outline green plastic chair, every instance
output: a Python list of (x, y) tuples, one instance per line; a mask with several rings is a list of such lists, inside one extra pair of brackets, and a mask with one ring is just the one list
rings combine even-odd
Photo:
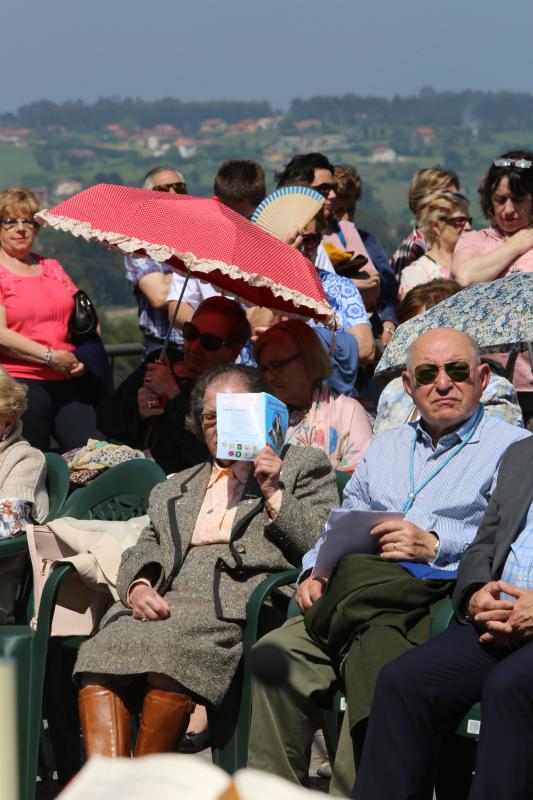
[[(42, 726), (42, 708), (45, 672), (55, 600), (62, 580), (71, 570), (70, 565), (61, 565), (52, 572), (44, 587), (36, 629), (31, 629), (30, 624), (0, 627), (0, 655), (16, 660), (18, 723), (20, 795), (20, 800), (34, 800), (40, 734)], [(153, 462), (143, 459), (137, 459), (117, 466), (100, 475), (90, 486), (74, 491), (62, 508), (59, 503), (50, 503), (54, 508), (54, 516), (71, 516), (76, 518), (122, 520), (146, 513), (149, 495), (153, 487), (167, 477), (162, 469)], [(25, 536), (7, 542), (6, 554), (28, 551)], [(61, 637), (61, 645), (78, 648), (85, 637)], [(53, 457), (53, 475), (59, 486), (63, 486), (61, 478), (62, 468), (57, 460)]]
[[(228, 732), (227, 739), (220, 745), (212, 746), (212, 761), (230, 774), (247, 765), (249, 735), (251, 718), (252, 678), (250, 671), (246, 667), (247, 659), (260, 634), (261, 611), (267, 598), (280, 587), (295, 583), (301, 571), (298, 567), (267, 577), (251, 594), (246, 607), (246, 623), (243, 638), (243, 659), (229, 691), (220, 708), (215, 712), (208, 712), (210, 728), (212, 723), (219, 729), (226, 725)], [(323, 728), (328, 752), (334, 755), (339, 734), (339, 709), (341, 696), (338, 692), (330, 709), (322, 708)], [(352, 475), (336, 470), (336, 482), (340, 500), (342, 503), (344, 489)], [(300, 613), (293, 596), (288, 604), (287, 619)], [(237, 715), (232, 714), (233, 709), (238, 709)], [(230, 725), (233, 718), (234, 726)]]
[[(43, 675), (35, 674), (32, 669), (36, 654), (41, 652), (45, 648), (49, 633), (49, 627), (41, 625), (35, 631), (28, 627), (32, 612), (31, 583), (31, 574), (26, 534), (17, 537), (0, 541), (0, 559), (19, 554), (28, 555), (28, 567), (17, 599), (15, 615), (17, 620), (22, 624), (0, 626), (0, 656), (15, 659), (17, 676), (18, 735), (19, 760), (19, 788), (21, 800), (29, 800), (34, 797), (39, 740), (39, 733), (41, 724), (40, 713)], [(58, 454), (45, 453), (47, 468), (47, 487), (49, 498), (49, 512), (45, 521), (59, 516), (69, 490), (69, 472), (65, 461)], [(49, 595), (47, 600), (43, 599), (43, 612), (46, 616), (47, 606), (53, 602), (54, 597)], [(27, 733), (32, 730), (38, 731), (34, 739), (30, 739)]]
[(49, 511), (45, 522), (47, 522), (61, 516), (62, 509), (67, 498), (70, 486), (69, 469), (64, 459), (59, 454), (48, 452), (44, 454), (47, 467), (47, 478), (46, 483), (49, 499)]
[(153, 487), (166, 479), (166, 475), (159, 465), (147, 459), (134, 459), (118, 465), (104, 472), (87, 486), (76, 490), (70, 495), (62, 510), (62, 517), (70, 516), (78, 519), (125, 520), (145, 514), (148, 506), (149, 495)]

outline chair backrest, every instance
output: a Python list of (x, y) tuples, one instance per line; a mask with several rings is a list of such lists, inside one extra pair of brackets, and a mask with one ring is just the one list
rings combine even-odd
[(74, 492), (67, 500), (62, 511), (62, 516), (69, 516), (81, 519), (99, 519), (124, 521), (136, 516), (142, 516), (147, 511), (150, 492), (155, 485), (167, 479), (164, 471), (155, 463), (147, 459), (134, 459), (111, 468), (95, 479), (91, 484)]
[(64, 459), (58, 453), (44, 452), (47, 469), (47, 476), (46, 483), (49, 499), (49, 512), (45, 522), (55, 519), (61, 515), (61, 511), (68, 495), (70, 482), (68, 466)]
[(342, 504), (344, 488), (350, 479), (352, 477), (350, 473), (343, 472), (337, 469), (335, 473), (336, 479), (337, 489), (339, 494), (339, 498)]

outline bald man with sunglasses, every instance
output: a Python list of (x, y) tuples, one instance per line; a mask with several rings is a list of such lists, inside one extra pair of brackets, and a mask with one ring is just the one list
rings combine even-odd
[(451, 594), (461, 554), (473, 539), (493, 490), (501, 458), (509, 445), (529, 435), (527, 431), (485, 414), (480, 399), (489, 379), (489, 368), (481, 363), (476, 346), (469, 336), (453, 329), (434, 329), (420, 336), (410, 348), (402, 382), (420, 413), (420, 419), (387, 431), (373, 440), (344, 491), (343, 509), (401, 512), (402, 517), (376, 525), (371, 531), (378, 555), (355, 554), (342, 559), (330, 577), (312, 574), (318, 551), (332, 529), (328, 522), (319, 542), (304, 558), (296, 600), (304, 616), (288, 620), (283, 627), (262, 639), (283, 648), (290, 662), (289, 687), (254, 686), (249, 766), (273, 772), (294, 782), (306, 783), (309, 764), (310, 743), (315, 729), (321, 725), (318, 701), (332, 692), (342, 672), (347, 704), (330, 792), (347, 795), (352, 785), (377, 676), (384, 663), (421, 643), (429, 634), (431, 608)]

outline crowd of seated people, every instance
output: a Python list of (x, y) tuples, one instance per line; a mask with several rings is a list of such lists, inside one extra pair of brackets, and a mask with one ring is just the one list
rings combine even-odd
[[(151, 493), (148, 526), (122, 559), (117, 579), (119, 598), (81, 649), (74, 670), (87, 755), (130, 756), (176, 749), (195, 751), (208, 741), (200, 708), (218, 709), (241, 661), (246, 602), (263, 577), (295, 566), (301, 569), (295, 598), (302, 614), (281, 624), (288, 599), (281, 596), (271, 609), (274, 629), (262, 639), (279, 647), (290, 665), (288, 686), (254, 684), (249, 764), (306, 786), (312, 737), (321, 723), (320, 707), (341, 682), (347, 699), (330, 791), (368, 799), (422, 797), (432, 780), (433, 741), (483, 695), (502, 708), (510, 700), (493, 676), (503, 674), (527, 706), (531, 619), (531, 507), (529, 422), (533, 415), (533, 372), (527, 353), (479, 355), (475, 327), (467, 335), (452, 328), (429, 329), (410, 344), (404, 367), (384, 385), (373, 381), (373, 368), (399, 326), (453, 296), (459, 305), (463, 288), (533, 269), (533, 153), (515, 149), (494, 160), (480, 186), (481, 209), (490, 226), (476, 231), (456, 173), (436, 166), (418, 171), (408, 190), (414, 225), (390, 259), (376, 235), (355, 225), (355, 214), (363, 190), (357, 169), (317, 153), (297, 154), (277, 176), (277, 186), (308, 185), (324, 197), (323, 210), (285, 242), (300, 249), (314, 266), (339, 325), (336, 331), (265, 308), (249, 308), (205, 281), (184, 278), (147, 256), (125, 256), (125, 270), (136, 300), (146, 358), (112, 393), (105, 393), (68, 332), (78, 289), (59, 262), (35, 254), (37, 198), (26, 189), (7, 189), (0, 193), (0, 517), (3, 535), (14, 535), (29, 521), (42, 521), (48, 512), (43, 451), (54, 445), (62, 452), (105, 437), (143, 451), (170, 476)], [(287, 406), (290, 421), (281, 455), (265, 447), (253, 463), (218, 459), (216, 395), (220, 393), (271, 393)], [(329, 512), (339, 505), (335, 472), (351, 475), (344, 493), (344, 510), (382, 514), (370, 530), (373, 553), (346, 555), (331, 571), (315, 568), (318, 550), (333, 535)], [(214, 198), (249, 220), (267, 193), (265, 171), (255, 161), (224, 161), (214, 180)], [(483, 729), (473, 797), (498, 797), (491, 759), (498, 746), (496, 720)], [(12, 594), (22, 570), (20, 558), (0, 561), (0, 623), (13, 622)], [(188, 194), (185, 177), (170, 165), (158, 165), (144, 176), (145, 190)], [(432, 615), (453, 594), (457, 621), (441, 641), (428, 642)], [(533, 718), (514, 707), (504, 714), (507, 740), (533, 741)], [(524, 798), (533, 794), (533, 769), (518, 767), (515, 755), (505, 757)], [(139, 734), (132, 744), (129, 714), (141, 691), (143, 699)], [(434, 678), (439, 715), (432, 712), (433, 695), (424, 683), (425, 670)], [(387, 743), (387, 771), (396, 776), (391, 787), (382, 763), (382, 741)], [(508, 503), (511, 475), (519, 503)], [(458, 683), (449, 680), (446, 663), (462, 676)], [(163, 358), (159, 355), (171, 323), (170, 343)]]

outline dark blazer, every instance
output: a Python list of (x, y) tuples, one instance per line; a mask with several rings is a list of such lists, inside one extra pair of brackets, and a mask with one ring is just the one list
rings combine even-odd
[[(138, 449), (150, 449), (154, 459), (167, 474), (180, 472), (185, 469), (203, 462), (209, 457), (207, 447), (185, 427), (185, 420), (189, 410), (190, 395), (193, 385), (191, 380), (183, 378), (175, 378), (181, 392), (166, 404), (164, 414), (144, 419), (139, 415), (137, 392), (143, 385), (147, 362), (154, 359), (153, 353), (150, 358), (144, 360), (97, 409), (97, 428), (111, 438)], [(181, 359), (174, 353), (172, 363)]]
[(464, 622), (464, 611), (467, 599), (473, 591), (492, 580), (499, 580), (512, 544), (520, 533), (526, 516), (533, 501), (533, 437), (528, 437), (517, 442), (509, 447), (502, 459), (499, 470), (496, 488), (490, 500), (477, 534), (470, 546), (465, 551), (460, 562), (456, 586), (453, 596), (454, 609), (459, 619)]

